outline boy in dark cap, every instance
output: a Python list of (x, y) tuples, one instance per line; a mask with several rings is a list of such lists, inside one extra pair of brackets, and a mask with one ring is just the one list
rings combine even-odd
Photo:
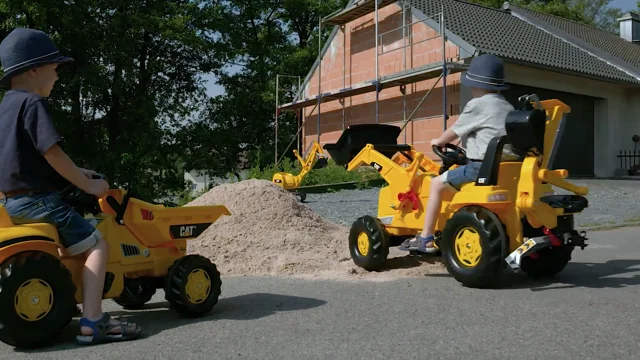
[(109, 341), (129, 340), (138, 336), (140, 330), (136, 325), (110, 319), (109, 315), (102, 312), (102, 294), (108, 255), (108, 245), (100, 232), (87, 220), (62, 201), (59, 192), (70, 182), (85, 192), (98, 197), (105, 195), (110, 185), (104, 180), (91, 178), (95, 172), (77, 167), (58, 144), (61, 138), (54, 126), (48, 107), (47, 99), (58, 79), (58, 66), (72, 62), (72, 58), (61, 55), (53, 41), (42, 31), (24, 28), (16, 28), (0, 44), (0, 58), (4, 74), (0, 81), (0, 85), (8, 89), (0, 104), (0, 201), (16, 224), (47, 222), (55, 225), (67, 255), (86, 257), (83, 275), (83, 316), (80, 321), (80, 333), (76, 340), (81, 344), (90, 344)]
[[(426, 253), (434, 253), (439, 250), (433, 245), (435, 224), (441, 208), (441, 195), (447, 184), (458, 190), (465, 184), (476, 180), (489, 143), (494, 137), (506, 135), (505, 122), (507, 114), (515, 108), (500, 94), (501, 90), (508, 89), (508, 85), (504, 83), (505, 79), (504, 68), (502, 60), (493, 54), (484, 54), (473, 59), (466, 74), (461, 77), (461, 83), (470, 88), (473, 99), (467, 103), (462, 113), (452, 127), (447, 130), (438, 138), (431, 141), (431, 145), (442, 146), (461, 138), (461, 147), (465, 148), (469, 164), (447, 171), (441, 175), (432, 179), (426, 209), (424, 226), (421, 232), (414, 238), (406, 241), (400, 246), (400, 250), (415, 250)], [(503, 159), (516, 158), (509, 144), (504, 146), (503, 153)]]

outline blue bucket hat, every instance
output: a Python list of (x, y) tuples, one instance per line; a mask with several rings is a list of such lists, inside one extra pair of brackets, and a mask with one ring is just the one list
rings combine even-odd
[(4, 38), (0, 44), (0, 60), (4, 74), (0, 81), (0, 86), (7, 87), (10, 83), (10, 79), (14, 76), (36, 67), (48, 64), (57, 63), (69, 63), (74, 61), (74, 59), (61, 54), (56, 46), (50, 37), (42, 31), (28, 28), (16, 28)]
[(473, 58), (465, 75), (461, 77), (461, 81), (465, 86), (490, 90), (505, 90), (509, 88), (509, 85), (505, 84), (505, 75), (503, 61), (498, 57), (492, 54), (484, 54), (477, 57)]

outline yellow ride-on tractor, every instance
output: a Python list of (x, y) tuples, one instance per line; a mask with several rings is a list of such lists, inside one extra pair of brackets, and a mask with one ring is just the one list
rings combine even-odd
[[(221, 289), (221, 277), (216, 265), (201, 255), (186, 255), (186, 241), (197, 237), (223, 215), (231, 215), (224, 205), (170, 208), (142, 201), (123, 189), (111, 189), (105, 197), (98, 199), (71, 185), (62, 194), (64, 201), (93, 222), (109, 243), (109, 256), (103, 294), (104, 299), (112, 299), (126, 309), (138, 309), (151, 299), (157, 289), (163, 289), (170, 308), (185, 317), (196, 317), (207, 313), (217, 304)], [(9, 345), (23, 348), (43, 346), (52, 343), (70, 322), (76, 313), (76, 305), (82, 302), (82, 276), (84, 257), (68, 257), (62, 249), (57, 230), (53, 225), (42, 223), (15, 225), (4, 208), (0, 204), (0, 340)]]
[(275, 173), (272, 178), (273, 182), (284, 189), (292, 192), (299, 197), (300, 201), (304, 202), (306, 198), (306, 194), (301, 191), (297, 191), (305, 177), (312, 169), (318, 169), (326, 167), (328, 163), (321, 146), (314, 140), (307, 151), (306, 154), (301, 157), (296, 149), (292, 150), (301, 165), (301, 171), (297, 176), (290, 173), (282, 172)]
[[(522, 271), (536, 277), (551, 277), (565, 268), (576, 245), (584, 250), (586, 237), (574, 229), (574, 216), (588, 206), (587, 188), (577, 186), (565, 180), (569, 172), (563, 169), (553, 169), (553, 161), (558, 149), (566, 116), (570, 111), (570, 107), (558, 100), (539, 101), (535, 95), (520, 97), (522, 108), (512, 111), (506, 120), (507, 135), (495, 138), (490, 142), (477, 179), (474, 183), (465, 184), (459, 192), (452, 188), (442, 196), (442, 207), (436, 223), (435, 244), (439, 249), (448, 272), (459, 282), (470, 287), (493, 287), (506, 265), (516, 272)], [(349, 237), (349, 247), (354, 263), (372, 272), (383, 268), (391, 244), (400, 244), (404, 238), (415, 236), (423, 227), (426, 204), (432, 179), (452, 167), (466, 164), (468, 160), (463, 149), (451, 144), (433, 148), (435, 154), (442, 158), (442, 164), (432, 161), (409, 145), (396, 143), (401, 128), (389, 125), (369, 124), (348, 127), (336, 143), (323, 146), (334, 160), (351, 171), (360, 166), (369, 165), (376, 169), (388, 184), (380, 190), (377, 217), (366, 215), (356, 220), (352, 225)], [(520, 157), (513, 161), (502, 161), (503, 147), (508, 143)], [(555, 195), (552, 185), (575, 193), (567, 195)]]

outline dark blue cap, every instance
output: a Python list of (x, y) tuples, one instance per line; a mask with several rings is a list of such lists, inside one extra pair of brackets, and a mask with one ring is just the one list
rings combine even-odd
[(490, 90), (504, 90), (509, 88), (509, 84), (505, 84), (505, 75), (503, 61), (498, 57), (492, 54), (485, 54), (477, 57), (473, 58), (465, 75), (461, 77), (461, 81), (465, 86)]
[(4, 74), (0, 81), (0, 86), (7, 87), (10, 82), (10, 78), (28, 70), (43, 65), (55, 63), (65, 63), (74, 62), (73, 58), (62, 55), (50, 37), (42, 31), (28, 28), (16, 28), (6, 36), (0, 44), (0, 60)]

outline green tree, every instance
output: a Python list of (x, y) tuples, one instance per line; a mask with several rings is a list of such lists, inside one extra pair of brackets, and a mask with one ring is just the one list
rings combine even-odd
[(126, 0), (80, 0), (74, 1), (52, 0), (0, 0), (1, 31), (5, 34), (18, 25), (43, 30), (53, 37), (62, 51), (74, 57), (76, 61), (60, 73), (60, 80), (50, 99), (55, 113), (56, 125), (64, 137), (63, 147), (79, 165), (89, 167), (107, 175), (112, 183), (129, 186), (142, 198), (151, 199), (164, 195), (169, 191), (179, 191), (185, 187), (181, 163), (182, 145), (175, 138), (191, 115), (206, 98), (200, 74), (212, 71), (221, 65), (215, 56), (218, 44), (213, 36), (215, 25), (220, 23), (215, 6), (208, 1)]
[[(221, 61), (240, 67), (239, 72), (231, 73), (225, 67), (214, 71), (220, 85), (224, 86), (226, 94), (211, 99), (199, 120), (189, 125), (189, 130), (182, 134), (182, 142), (202, 144), (188, 154), (187, 166), (207, 170), (213, 175), (236, 171), (236, 166), (243, 158), (250, 163), (263, 166), (274, 162), (274, 154), (276, 74), (294, 75), (304, 77), (313, 63), (318, 53), (318, 19), (346, 6), (347, 0), (322, 1), (314, 0), (232, 0), (223, 2), (227, 5), (216, 7), (221, 12), (216, 16), (226, 19), (220, 29), (224, 50), (217, 53)], [(283, 153), (297, 131), (297, 120), (294, 114), (287, 112), (279, 115), (278, 142), (279, 155)], [(323, 26), (322, 41), (326, 40), (332, 28)], [(291, 99), (293, 94), (279, 94), (285, 98), (281, 103)], [(201, 142), (203, 138), (216, 139), (205, 143)], [(285, 154), (290, 156), (295, 144)]]

